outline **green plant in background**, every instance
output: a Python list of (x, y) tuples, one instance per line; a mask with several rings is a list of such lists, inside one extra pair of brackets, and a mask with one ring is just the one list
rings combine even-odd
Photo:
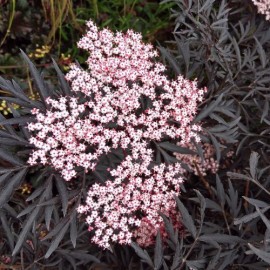
[[(106, 1), (88, 0), (84, 1), (74, 0), (65, 0), (61, 1), (49, 0), (44, 0), (36, 2), (29, 0), (20, 0), (16, 1), (5, 1), (0, 4), (1, 21), (0, 24), (0, 33), (3, 37), (0, 48), (0, 53), (5, 54), (9, 54), (19, 64), (12, 66), (12, 70), (20, 76), (23, 74), (22, 63), (17, 56), (19, 49), (22, 49), (35, 58), (40, 65), (48, 63), (49, 59), (48, 51), (57, 59), (64, 60), (62, 54), (69, 55), (71, 59), (84, 63), (86, 56), (80, 53), (75, 45), (85, 28), (85, 21), (91, 18), (95, 20), (100, 26), (109, 26), (112, 30), (124, 31), (131, 28), (142, 33), (145, 41), (152, 42), (156, 40), (160, 42), (164, 41), (169, 38), (172, 30), (172, 20), (169, 19), (170, 13), (170, 8), (175, 4), (161, 4), (157, 1), (145, 0), (126, 0)], [(8, 63), (4, 63), (0, 66), (0, 70), (8, 74), (10, 69)], [(37, 49), (35, 44), (39, 44)]]
[[(8, 22), (8, 26), (5, 34), (2, 39), (0, 43), (0, 48), (6, 40), (6, 39), (10, 33), (12, 25), (14, 19), (16, 3), (15, 0), (12, 0), (10, 4), (10, 16)], [(0, 18), (1, 19), (3, 19), (1, 15)]]
[[(169, 11), (173, 4), (161, 4), (157, 1), (134, 0), (98, 1), (91, 1), (93, 5), (92, 13), (94, 18), (103, 26), (108, 26), (114, 30), (124, 31), (131, 28), (138, 32), (142, 33), (143, 36), (146, 41), (152, 42), (157, 38), (159, 33), (165, 34), (165, 37), (170, 35), (170, 29), (169, 27), (171, 23), (169, 19)], [(165, 40), (163, 35), (163, 38), (159, 38), (159, 41)]]

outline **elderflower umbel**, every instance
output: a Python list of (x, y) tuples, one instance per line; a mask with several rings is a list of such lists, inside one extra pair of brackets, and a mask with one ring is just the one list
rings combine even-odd
[[(104, 185), (96, 184), (90, 187), (84, 206), (78, 206), (78, 212), (86, 215), (89, 230), (95, 232), (92, 241), (104, 248), (109, 248), (111, 242), (129, 244), (133, 238), (142, 246), (151, 245), (158, 230), (165, 232), (159, 211), (172, 218), (176, 215), (174, 197), (179, 194), (183, 171), (179, 164), (168, 166), (164, 164), (156, 165), (152, 145), (162, 140), (176, 139), (187, 145), (193, 137), (198, 143), (200, 139), (195, 132), (201, 128), (196, 124), (191, 125), (197, 110), (198, 103), (202, 100), (205, 89), (198, 89), (196, 81), (189, 81), (180, 76), (176, 80), (170, 81), (165, 73), (165, 65), (154, 60), (158, 54), (151, 45), (143, 43), (141, 35), (130, 30), (125, 33), (118, 32), (114, 34), (108, 29), (99, 30), (92, 21), (88, 21), (88, 33), (78, 43), (79, 47), (86, 50), (90, 55), (87, 61), (88, 69), (84, 70), (73, 63), (66, 77), (72, 87), (73, 97), (49, 98), (46, 101), (50, 109), (43, 113), (36, 109), (31, 110), (37, 119), (37, 123), (31, 123), (28, 127), (34, 134), (30, 140), (36, 148), (29, 159), (31, 165), (39, 163), (50, 165), (60, 172), (67, 182), (76, 176), (80, 167), (89, 173), (94, 170), (101, 157), (115, 149), (123, 149), (124, 159), (114, 170), (110, 170), (110, 177)], [(181, 228), (180, 221), (174, 218), (175, 227)]]

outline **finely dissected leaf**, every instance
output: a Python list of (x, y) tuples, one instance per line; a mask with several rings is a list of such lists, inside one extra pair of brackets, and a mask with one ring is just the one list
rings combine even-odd
[(266, 64), (266, 61), (267, 57), (265, 51), (262, 46), (261, 44), (255, 36), (254, 35), (255, 42), (256, 40), (256, 44), (257, 46), (256, 47), (259, 54), (260, 60), (263, 68), (265, 68)]
[(231, 235), (221, 234), (216, 233), (214, 234), (201, 235), (199, 238), (199, 240), (206, 242), (210, 241), (209, 240), (218, 242), (219, 243), (226, 243), (231, 244), (244, 241), (240, 237)]
[(221, 270), (225, 269), (229, 269), (225, 267), (227, 267), (227, 266), (232, 264), (235, 259), (238, 258), (238, 254), (234, 254), (237, 252), (234, 250), (231, 251), (230, 250), (223, 260), (222, 264), (218, 265), (217, 269)]
[(191, 154), (195, 155), (196, 153), (193, 151), (187, 148), (181, 147), (172, 143), (168, 142), (162, 142), (158, 144), (160, 145), (159, 146), (166, 150), (173, 152), (175, 152), (185, 154)]
[(156, 239), (156, 242), (154, 256), (154, 268), (155, 270), (159, 270), (162, 265), (163, 255), (163, 250), (161, 238), (160, 231), (158, 231)]
[(211, 139), (211, 141), (212, 141), (215, 148), (216, 154), (216, 158), (219, 163), (221, 156), (221, 152), (220, 147), (221, 149), (220, 145), (221, 146), (220, 144), (215, 137), (216, 136), (213, 136), (210, 132), (208, 133)]
[(237, 147), (237, 149), (235, 153), (237, 156), (240, 152), (240, 151), (243, 147), (243, 146), (249, 138), (249, 136), (247, 136), (243, 138), (239, 143)]
[(228, 124), (222, 117), (217, 114), (213, 112), (209, 115), (210, 118), (216, 120), (218, 123), (227, 127), (228, 125)]
[(26, 144), (29, 142), (23, 138), (22, 137), (15, 134), (11, 134), (8, 132), (4, 130), (1, 130), (0, 128), (0, 136), (4, 138), (4, 137), (9, 139), (13, 139), (21, 142)]
[(205, 118), (209, 115), (210, 115), (213, 110), (218, 106), (222, 99), (224, 95), (222, 93), (216, 100), (209, 104), (209, 106), (203, 108), (201, 112), (196, 118), (194, 121), (195, 123), (200, 121)]
[(227, 174), (230, 178), (235, 179), (248, 180), (252, 181), (252, 178), (248, 176), (242, 174), (230, 172), (227, 173)]
[(43, 186), (45, 185), (43, 185), (39, 187), (34, 190), (33, 193), (25, 200), (28, 202), (34, 199), (44, 192), (45, 187)]
[[(230, 178), (237, 179), (252, 181), (254, 183), (258, 186), (268, 194), (270, 195), (270, 192), (262, 185), (255, 179), (245, 175), (237, 173), (229, 172), (227, 174)], [(251, 173), (255, 173), (255, 171), (254, 171)], [(254, 167), (253, 170), (255, 169)]]
[(242, 204), (240, 199), (240, 201), (239, 202), (238, 192), (239, 191), (235, 190), (230, 180), (228, 180), (229, 184), (228, 195), (226, 195), (226, 200), (229, 206), (230, 206), (230, 210), (231, 214), (235, 217), (237, 217), (241, 209)]
[(189, 69), (190, 59), (190, 54), (189, 43), (187, 42), (183, 42), (178, 38), (175, 36), (176, 43), (178, 48), (178, 51), (182, 53), (181, 54), (183, 57), (186, 67), (186, 74)]
[(221, 212), (222, 211), (221, 206), (214, 201), (207, 198), (206, 199), (206, 207), (212, 209), (212, 210)]
[(223, 184), (222, 184), (218, 175), (217, 173), (216, 175), (216, 179), (217, 195), (219, 200), (222, 208), (224, 208), (225, 202), (225, 194)]
[(27, 142), (24, 142), (17, 140), (6, 138), (0, 137), (0, 144), (12, 146), (17, 146), (15, 145), (22, 146), (30, 146), (31, 144)]
[(258, 173), (257, 176), (258, 180), (259, 179), (270, 169), (270, 165), (266, 166), (265, 168), (261, 169), (259, 169), (257, 173)]
[(238, 117), (234, 120), (228, 123), (227, 123), (229, 128), (233, 128), (235, 126), (239, 124), (242, 117), (240, 116)]
[(242, 66), (242, 60), (240, 51), (239, 46), (235, 38), (233, 36), (232, 41), (232, 43), (234, 47), (234, 49), (236, 53), (237, 58), (238, 70), (241, 70)]
[(63, 262), (63, 258), (59, 258), (61, 259), (56, 259), (56, 260), (50, 263), (46, 263), (46, 267), (51, 267), (49, 268), (57, 266), (59, 263), (60, 268), (62, 265), (61, 263)]
[(53, 197), (55, 198), (52, 198), (39, 204), (39, 206), (43, 206), (54, 205), (59, 202), (60, 202), (60, 199), (57, 197)]
[(182, 260), (182, 257), (180, 245), (179, 240), (178, 242), (177, 240), (175, 253), (173, 259), (173, 263), (170, 269), (171, 270), (175, 270), (179, 269), (180, 264)]
[(225, 140), (228, 143), (235, 143), (239, 140), (237, 140), (238, 132), (238, 127), (234, 127), (236, 128), (227, 129), (227, 131), (226, 132), (214, 133), (215, 136), (220, 138), (221, 139)]
[(226, 125), (216, 125), (208, 129), (210, 131), (208, 132), (214, 133), (226, 131), (228, 128)]
[(63, 73), (62, 73), (55, 60), (52, 57), (53, 64), (55, 69), (57, 73), (57, 75), (61, 85), (61, 89), (62, 89), (65, 95), (69, 96), (71, 95), (71, 91), (69, 86), (67, 82)]
[(270, 230), (270, 222), (268, 218), (263, 214), (257, 206), (256, 205), (256, 210), (259, 214), (261, 218), (265, 224), (268, 230)]
[(173, 69), (175, 73), (176, 75), (177, 73), (177, 75), (181, 73), (179, 66), (179, 65), (176, 60), (170, 52), (166, 49), (162, 47), (159, 47), (159, 49), (163, 56), (166, 58), (170, 65)]
[(37, 89), (45, 105), (45, 101), (49, 96), (48, 90), (47, 90), (43, 79), (34, 65), (30, 60), (26, 54), (21, 50), (21, 53), (23, 58), (27, 63), (32, 76), (37, 87)]
[(13, 154), (12, 154), (6, 150), (5, 151), (2, 147), (0, 150), (0, 158), (1, 158), (9, 162), (14, 165), (18, 165), (19, 166), (24, 165), (23, 161), (21, 161), (18, 157)]
[(20, 114), (19, 110), (14, 109), (13, 107), (8, 104), (9, 107), (11, 111), (14, 118), (17, 118), (21, 116), (21, 112)]
[(53, 205), (49, 205), (45, 207), (44, 215), (45, 219), (45, 223), (48, 231), (50, 230), (50, 226), (52, 217), (52, 213), (54, 209), (55, 206)]
[(70, 225), (68, 221), (65, 225), (60, 231), (52, 242), (49, 249), (48, 250), (45, 255), (46, 260), (48, 258), (49, 258), (52, 253), (56, 250), (59, 245), (65, 234), (68, 229), (69, 225)]
[(9, 172), (2, 174), (0, 177), (0, 188), (4, 186), (7, 181), (8, 177), (10, 176), (11, 172)]
[(216, 267), (217, 263), (220, 258), (220, 254), (221, 250), (219, 249), (215, 255), (216, 256), (213, 256), (206, 269), (207, 270), (212, 270), (216, 269)]
[(156, 161), (159, 165), (161, 162), (161, 153), (159, 149), (157, 147), (156, 152)]
[(73, 257), (66, 253), (62, 253), (64, 257), (72, 266), (74, 270), (78, 269), (76, 267), (76, 263)]
[(265, 229), (264, 238), (263, 242), (264, 240), (264, 249), (268, 249), (267, 248), (270, 237), (270, 231), (267, 227), (266, 231)]
[(96, 169), (95, 171), (92, 171), (93, 175), (95, 175), (97, 178), (97, 180), (104, 184), (106, 180), (99, 172), (98, 173)]
[(30, 99), (29, 98), (24, 92), (22, 88), (20, 86), (16, 81), (12, 79), (11, 81), (14, 87), (14, 91), (15, 89), (14, 93), (19, 97), (29, 103), (33, 103), (34, 101)]
[(52, 197), (52, 187), (53, 187), (52, 183), (53, 175), (50, 175), (47, 180), (46, 183), (46, 187), (44, 191), (45, 200), (46, 199), (51, 199)]
[(206, 202), (205, 198), (203, 196), (198, 190), (194, 190), (196, 193), (200, 203), (200, 207), (201, 223), (202, 223), (204, 219), (205, 214)]
[(256, 179), (256, 174), (257, 168), (259, 157), (258, 153), (254, 152), (252, 152), (250, 158), (249, 162), (250, 166), (250, 170), (251, 176), (254, 178), (252, 179)]
[(165, 163), (170, 164), (175, 162), (179, 162), (180, 161), (175, 158), (171, 156), (165, 151), (161, 148), (159, 148), (159, 150), (161, 154), (164, 159)]
[(23, 169), (14, 175), (6, 185), (1, 189), (0, 194), (0, 208), (10, 199), (12, 194), (15, 190), (20, 184), (23, 180), (27, 170), (26, 168), (24, 169)]
[(265, 118), (269, 115), (269, 102), (270, 101), (266, 100), (264, 102), (263, 112), (261, 116), (261, 124)]
[(215, 1), (216, 0), (206, 0), (203, 5), (199, 10), (199, 13), (201, 13), (201, 12), (209, 10), (212, 6)]
[[(6, 125), (2, 125), (6, 131), (7, 131), (11, 134), (16, 136), (16, 132), (14, 128), (12, 126)], [(1, 112), (0, 115), (0, 121), (5, 120), (7, 119), (2, 115), (2, 114)]]
[(165, 225), (165, 229), (169, 236), (171, 241), (175, 244), (176, 244), (175, 239), (175, 234), (173, 225), (171, 223), (165, 215), (161, 213), (159, 213), (160, 215), (163, 219)]
[(201, 160), (205, 160), (204, 159), (203, 149), (200, 143), (198, 143), (194, 142), (194, 144), (196, 148), (196, 152), (199, 156), (201, 159)]
[(204, 267), (207, 261), (206, 258), (202, 258), (204, 259), (194, 260), (188, 260), (187, 259), (186, 264), (189, 268), (190, 269), (204, 269)]
[[(215, 126), (208, 129), (211, 133), (215, 133), (227, 131), (229, 127), (229, 129), (231, 129), (236, 126), (239, 122), (241, 118), (242, 117), (239, 117), (234, 120), (228, 123), (223, 120), (225, 119), (219, 118), (219, 122), (223, 121), (221, 122), (223, 123), (219, 125), (215, 125)], [(217, 120), (217, 115), (216, 117), (215, 113), (213, 119)]]
[[(240, 218), (238, 218), (234, 219), (234, 224), (237, 225), (248, 222), (258, 217), (259, 215), (259, 213), (257, 212), (249, 214), (248, 214)], [(263, 213), (269, 210), (270, 208), (270, 206), (269, 206), (267, 207), (266, 207), (262, 209), (261, 210), (262, 214)]]
[(25, 94), (21, 88), (16, 82), (17, 81), (11, 80), (13, 81), (6, 80), (2, 77), (0, 75), (0, 85), (1, 89), (5, 90), (9, 92), (14, 96), (15, 96), (21, 100), (22, 100), (28, 104), (29, 106), (32, 102)]
[(10, 224), (9, 226), (8, 221), (5, 214), (4, 213), (0, 211), (0, 218), (2, 225), (3, 231), (4, 229), (5, 234), (7, 237), (10, 248), (12, 251), (14, 248), (14, 236), (10, 229)]
[[(94, 256), (86, 253), (88, 251), (82, 250), (75, 250), (77, 251), (72, 251), (68, 252), (71, 256), (78, 259), (83, 260), (85, 264), (90, 262), (92, 261), (98, 263), (100, 263), (100, 260)], [(63, 251), (66, 252), (66, 250)], [(61, 251), (62, 253), (62, 250)]]
[(77, 227), (77, 219), (76, 212), (75, 212), (72, 219), (71, 218), (70, 229), (70, 237), (72, 244), (75, 249), (76, 246), (77, 236), (78, 232)]
[(27, 207), (22, 211), (18, 214), (17, 218), (19, 218), (30, 213), (30, 211), (31, 213), (33, 209), (36, 208), (37, 204), (37, 203), (33, 204), (32, 204)]
[(137, 255), (141, 258), (143, 262), (145, 262), (149, 265), (154, 268), (154, 265), (147, 251), (142, 249), (142, 248), (137, 245), (136, 243), (132, 242), (131, 245), (132, 247), (135, 251)]
[(252, 244), (248, 243), (249, 248), (260, 258), (266, 262), (270, 264), (270, 252), (266, 252), (262, 250), (255, 248)]
[(2, 120), (0, 121), (0, 125), (12, 125), (16, 124), (21, 125), (25, 125), (27, 123), (34, 122), (36, 120), (34, 116), (21, 116), (19, 117), (13, 118)]
[(40, 207), (36, 207), (34, 211), (31, 214), (26, 221), (20, 234), (15, 247), (13, 251), (12, 256), (14, 256), (21, 248), (21, 247), (25, 241), (27, 234), (30, 230), (34, 221), (35, 221), (39, 213), (40, 209)]
[(269, 204), (263, 201), (256, 199), (254, 199), (243, 196), (243, 198), (251, 204), (255, 206), (256, 207), (260, 208), (264, 208), (268, 207)]
[(250, 270), (266, 270), (269, 265), (266, 263), (262, 261), (258, 261), (260, 262), (250, 263), (248, 263), (248, 266)]
[(67, 216), (64, 218), (58, 223), (57, 224), (45, 237), (40, 240), (43, 241), (44, 241), (52, 237), (56, 236), (59, 232), (66, 224), (67, 223), (69, 223), (69, 219)]
[(6, 204), (3, 206), (3, 210), (4, 208), (10, 216), (16, 219), (17, 217), (17, 212), (13, 209), (15, 208), (8, 205), (10, 204)]
[(262, 184), (261, 185), (259, 181), (252, 179), (251, 181), (257, 185), (258, 186), (269, 195), (270, 195), (270, 191), (267, 190), (269, 189), (266, 189)]
[(169, 270), (168, 266), (165, 261), (164, 259), (162, 262), (163, 269), (165, 270)]
[(221, 19), (212, 23), (211, 26), (212, 28), (217, 29), (224, 27), (224, 24), (225, 26), (228, 20), (227, 18), (222, 18), (224, 19)]
[(189, 215), (188, 211), (181, 201), (176, 197), (176, 202), (179, 210), (181, 214), (181, 218), (183, 223), (188, 231), (189, 231), (195, 240), (197, 233), (196, 228), (193, 221), (192, 217)]
[[(127, 260), (130, 258), (127, 258), (127, 253), (125, 251), (126, 249), (122, 250), (121, 250), (119, 258), (120, 257), (121, 257), (121, 261), (122, 260), (124, 264), (127, 264)], [(111, 252), (113, 252), (111, 248), (111, 247), (110, 245)]]
[(63, 215), (65, 216), (67, 211), (68, 205), (68, 194), (66, 184), (64, 180), (60, 177), (56, 176), (56, 182), (57, 190), (58, 190), (62, 205), (62, 206)]
[[(21, 100), (22, 99), (11, 97), (0, 97), (0, 99), (7, 101), (9, 104), (12, 103), (19, 105), (25, 108), (29, 108), (29, 111), (31, 108), (35, 108), (35, 105), (34, 104), (30, 104), (26, 102)], [(11, 108), (12, 108), (12, 106), (8, 106)]]

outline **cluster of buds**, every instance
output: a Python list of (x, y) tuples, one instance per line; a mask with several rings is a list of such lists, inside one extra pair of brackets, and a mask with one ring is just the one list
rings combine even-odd
[(66, 54), (61, 53), (61, 56), (59, 60), (59, 64), (61, 64), (61, 65), (65, 71), (68, 71), (72, 60), (71, 59), (71, 55), (69, 54), (66, 55)]
[(30, 53), (29, 52), (29, 57), (32, 58), (42, 58), (47, 54), (50, 52), (51, 46), (46, 45), (42, 45), (41, 47), (37, 44), (36, 43), (36, 48), (34, 52)]
[(6, 100), (2, 100), (0, 103), (0, 111), (3, 115), (7, 116), (6, 115), (13, 113), (12, 112), (10, 108), (11, 105), (12, 107), (12, 108), (16, 110), (17, 109), (19, 108), (19, 105), (13, 103), (9, 105), (10, 104), (7, 104)]
[[(28, 127), (34, 134), (29, 141), (36, 147), (28, 161), (33, 165), (38, 163), (50, 165), (61, 173), (64, 179), (68, 181), (77, 176), (80, 168), (90, 173), (96, 169), (97, 164), (104, 155), (122, 149), (124, 157), (115, 169), (110, 169), (110, 176), (104, 185), (94, 184), (90, 189), (84, 205), (79, 206), (78, 212), (85, 215), (90, 231), (94, 231), (93, 242), (104, 248), (109, 248), (111, 243), (129, 244), (133, 239), (143, 246), (151, 245), (158, 230), (162, 230), (163, 222), (158, 212), (163, 212), (167, 217), (175, 216), (175, 196), (179, 195), (184, 171), (179, 164), (169, 166), (155, 163), (155, 144), (163, 140), (176, 139), (187, 145), (192, 140), (201, 141), (197, 133), (202, 128), (197, 124), (191, 124), (197, 111), (197, 105), (202, 100), (206, 89), (198, 89), (196, 81), (189, 81), (180, 76), (172, 82), (166, 75), (164, 65), (154, 60), (158, 54), (151, 45), (143, 44), (141, 35), (130, 30), (125, 33), (119, 32), (115, 34), (107, 29), (99, 30), (90, 20), (87, 24), (89, 30), (77, 45), (81, 48), (87, 50), (90, 56), (87, 61), (88, 71), (73, 64), (65, 78), (70, 82), (74, 97), (47, 98), (47, 102), (51, 109), (42, 114), (38, 109), (33, 109), (31, 113), (36, 114), (37, 123), (29, 123)], [(175, 219), (175, 227), (181, 228), (180, 220)]]
[[(195, 175), (201, 175), (205, 176), (208, 172), (210, 172), (214, 174), (218, 171), (219, 167), (219, 163), (216, 161), (215, 156), (215, 150), (213, 146), (211, 144), (207, 143), (203, 143), (202, 145), (203, 153), (203, 160), (198, 154), (194, 155), (186, 154), (174, 153), (177, 159), (181, 160), (184, 163), (188, 166)], [(188, 148), (191, 150), (196, 151), (196, 147), (192, 144), (184, 145), (182, 143), (178, 143), (180, 146)]]
[(32, 185), (28, 183), (23, 183), (25, 184), (22, 184), (19, 188), (20, 193), (23, 194), (30, 194), (32, 189)]

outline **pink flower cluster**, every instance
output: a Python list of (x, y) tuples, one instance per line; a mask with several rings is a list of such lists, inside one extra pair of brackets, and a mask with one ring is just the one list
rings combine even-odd
[[(178, 153), (174, 153), (177, 159), (181, 160), (183, 162), (188, 165), (188, 167), (192, 170), (195, 175), (197, 175), (200, 173), (204, 176), (209, 172), (210, 172), (214, 174), (218, 171), (219, 167), (219, 163), (215, 160), (215, 150), (213, 146), (208, 143), (204, 143), (200, 146), (202, 146), (204, 159), (202, 160), (200, 156), (198, 155), (182, 154)], [(191, 150), (196, 151), (196, 147), (192, 144), (184, 145), (182, 143), (178, 143), (180, 146), (189, 148)]]
[(66, 77), (70, 83), (75, 97), (62, 97), (58, 99), (48, 98), (46, 102), (50, 105), (50, 110), (43, 114), (36, 109), (32, 111), (36, 116), (38, 122), (29, 124), (28, 128), (35, 133), (29, 141), (37, 147), (29, 159), (29, 163), (33, 165), (38, 163), (47, 164), (53, 167), (61, 173), (64, 179), (68, 181), (75, 177), (79, 168), (83, 168), (87, 172), (93, 171), (102, 156), (119, 148), (123, 149), (124, 159), (115, 170), (110, 170), (111, 178), (106, 181), (105, 185), (95, 184), (89, 190), (85, 205), (79, 207), (78, 212), (86, 214), (86, 221), (89, 225), (89, 230), (94, 230), (95, 234), (92, 241), (105, 248), (109, 248), (111, 242), (116, 242), (127, 245), (132, 239), (145, 246), (151, 244), (158, 230), (163, 226), (159, 211), (170, 217), (175, 214), (175, 205), (174, 196), (179, 194), (182, 181), (183, 170), (179, 164), (167, 166), (163, 164), (155, 166), (153, 143), (166, 139), (177, 139), (188, 144), (193, 137), (197, 142), (201, 141), (196, 132), (201, 129), (199, 125), (191, 123), (196, 113), (198, 104), (202, 99), (206, 89), (198, 89), (196, 81), (189, 81), (180, 76), (176, 80), (170, 81), (165, 74), (165, 66), (155, 61), (157, 53), (150, 45), (145, 45), (142, 41), (141, 35), (130, 30), (125, 33), (113, 33), (107, 29), (100, 30), (89, 20), (87, 34), (79, 41), (78, 46), (88, 51), (90, 55), (87, 61), (89, 69), (85, 71), (74, 63)]
[(270, 1), (268, 0), (252, 0), (253, 4), (257, 6), (258, 12), (266, 16), (266, 20), (270, 20)]
[[(183, 171), (180, 164), (172, 165), (167, 167), (163, 164), (159, 166), (155, 166), (150, 170), (146, 169), (145, 162), (141, 165), (133, 161), (131, 155), (116, 169), (111, 171), (111, 175), (116, 177), (114, 181), (107, 181), (105, 186), (99, 184), (95, 184), (90, 188), (86, 201), (86, 205), (81, 205), (78, 209), (78, 213), (89, 213), (85, 221), (89, 224), (89, 230), (95, 229), (92, 241), (105, 248), (110, 248), (110, 242), (117, 242), (121, 244), (130, 244), (133, 237), (142, 246), (147, 246), (153, 243), (154, 237), (157, 233), (158, 229), (162, 229), (163, 221), (159, 212), (169, 216), (175, 214), (175, 205), (174, 196), (178, 195), (180, 191), (180, 184), (183, 180), (179, 173)], [(148, 158), (148, 153), (141, 154), (142, 158)]]

